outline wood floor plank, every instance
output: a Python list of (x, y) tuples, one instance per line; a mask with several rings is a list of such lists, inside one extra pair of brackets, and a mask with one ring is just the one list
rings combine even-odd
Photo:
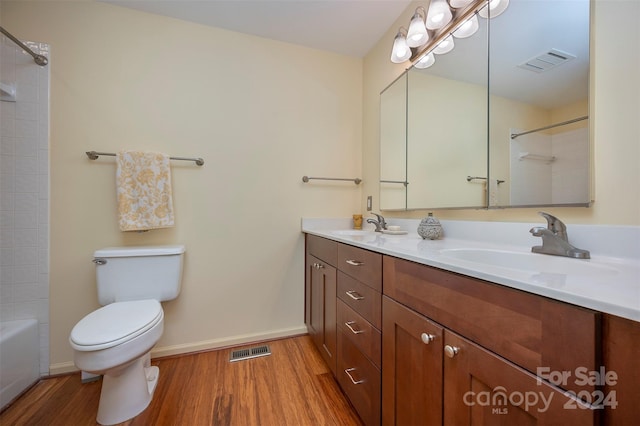
[[(362, 424), (313, 345), (308, 335), (268, 342), (273, 355), (229, 363), (229, 349), (154, 360), (152, 364), (160, 368), (159, 383), (150, 406), (138, 416), (122, 424), (124, 426), (136, 426), (213, 425), (217, 426), (292, 425), (332, 425), (361, 426)], [(95, 425), (101, 381), (81, 385), (79, 374), (44, 379), (0, 414), (0, 426)]]

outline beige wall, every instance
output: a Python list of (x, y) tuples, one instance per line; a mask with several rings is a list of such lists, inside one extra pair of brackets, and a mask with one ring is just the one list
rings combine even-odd
[[(640, 13), (640, 3), (635, 0), (596, 0), (592, 8), (592, 61), (591, 86), (592, 98), (590, 105), (592, 143), (595, 155), (593, 187), (595, 202), (591, 208), (557, 208), (547, 209), (569, 223), (640, 225), (640, 126), (640, 83), (637, 77), (640, 73), (640, 35), (636, 20)], [(374, 211), (378, 211), (378, 172), (379, 166), (378, 143), (379, 112), (378, 107), (379, 92), (403, 72), (406, 65), (393, 64), (389, 61), (390, 49), (398, 27), (407, 25), (416, 7), (425, 2), (414, 2), (405, 11), (398, 20), (364, 59), (363, 128), (363, 207), (368, 194), (374, 196)], [(449, 219), (503, 221), (542, 221), (536, 213), (539, 209), (525, 209), (487, 210), (438, 210), (437, 217)], [(426, 215), (426, 211), (389, 212), (389, 216), (418, 218)]]
[[(72, 352), (67, 341), (70, 330), (79, 319), (97, 307), (92, 252), (104, 246), (181, 243), (187, 246), (183, 287), (179, 299), (165, 303), (165, 332), (158, 346), (158, 354), (200, 349), (304, 331), (304, 249), (300, 226), (301, 216), (349, 216), (360, 209), (360, 188), (350, 183), (301, 183), (301, 176), (358, 176), (361, 170), (362, 60), (235, 33), (89, 1), (54, 2), (2, 1), (1, 25), (20, 38), (51, 44), (51, 121), (50, 132), (51, 216), (50, 298), (52, 374), (72, 367)], [(112, 152), (126, 148), (161, 151), (176, 156), (202, 156), (206, 162), (202, 168), (191, 163), (171, 162), (177, 227), (140, 234), (118, 231), (115, 208), (115, 159), (106, 156), (91, 162), (83, 153), (88, 150)]]
[[(183, 243), (188, 247), (181, 298), (165, 304), (165, 333), (159, 345), (159, 353), (186, 351), (295, 332), (303, 329), (303, 245), (298, 224), (302, 216), (348, 216), (365, 208), (366, 195), (374, 195), (374, 211), (378, 210), (379, 150), (379, 92), (403, 71), (403, 66), (389, 63), (389, 49), (398, 26), (407, 24), (413, 11), (411, 6), (364, 59), (364, 61), (138, 12), (91, 1), (1, 1), (0, 24), (20, 38), (51, 44), (51, 259), (51, 355), (52, 373), (71, 367), (72, 354), (67, 341), (69, 331), (81, 317), (97, 307), (91, 254), (97, 248), (112, 245)], [(635, 19), (640, 11), (640, 2), (598, 0), (595, 6), (592, 86), (595, 100), (590, 105), (596, 159), (594, 180), (597, 201), (590, 209), (551, 209), (569, 223), (640, 225), (640, 173), (639, 38)], [(84, 150), (116, 151), (122, 148), (157, 150), (174, 155), (203, 156), (207, 162), (201, 169), (188, 163), (172, 163), (177, 228), (141, 234), (120, 234), (116, 225), (113, 159), (86, 160)], [(535, 209), (439, 211), (438, 216), (449, 219), (520, 221), (540, 221)], [(300, 183), (303, 174), (363, 177), (362, 187), (341, 184)], [(419, 211), (392, 216), (421, 217), (427, 212)]]

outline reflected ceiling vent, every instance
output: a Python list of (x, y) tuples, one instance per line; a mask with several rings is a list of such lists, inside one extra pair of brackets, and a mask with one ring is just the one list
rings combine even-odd
[(556, 49), (552, 49), (548, 51), (530, 59), (518, 65), (518, 67), (538, 73), (545, 72), (569, 61), (576, 58), (576, 56)]

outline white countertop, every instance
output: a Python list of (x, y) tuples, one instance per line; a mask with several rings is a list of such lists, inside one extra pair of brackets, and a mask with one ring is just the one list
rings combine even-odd
[[(416, 232), (419, 220), (399, 219), (386, 219), (390, 225), (398, 225), (409, 233), (404, 235), (392, 235), (373, 232), (355, 236), (334, 232), (351, 228), (351, 219), (325, 219), (303, 218), (301, 231), (384, 254), (492, 282), (580, 306), (634, 320), (640, 322), (640, 227), (585, 225), (567, 225), (570, 243), (579, 248), (591, 250), (591, 259), (572, 259), (540, 254), (531, 254), (531, 246), (541, 244), (541, 239), (533, 237), (528, 231), (532, 226), (542, 226), (546, 224), (449, 221), (441, 221), (446, 235), (440, 240), (423, 240)], [(455, 251), (464, 249), (478, 249), (541, 256), (537, 262), (540, 270), (525, 270), (507, 266), (500, 266), (459, 259), (447, 254), (447, 250)], [(559, 273), (557, 265), (570, 263), (572, 273)]]

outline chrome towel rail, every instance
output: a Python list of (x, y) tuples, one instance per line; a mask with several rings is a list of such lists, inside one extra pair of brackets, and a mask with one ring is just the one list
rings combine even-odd
[[(485, 177), (469, 176), (468, 175), (466, 179), (469, 183), (470, 182), (473, 180), (487, 180), (487, 178)], [(497, 180), (497, 183), (500, 184), (506, 182), (503, 180)]]
[(380, 180), (380, 183), (400, 184), (402, 184), (405, 186), (409, 185), (407, 181), (389, 180)]
[(302, 180), (304, 183), (308, 183), (310, 179), (311, 180), (322, 180), (341, 181), (352, 181), (357, 185), (358, 185), (363, 181), (359, 178), (336, 178), (314, 177), (304, 176), (303, 175)]
[[(91, 151), (87, 151), (86, 154), (89, 159), (94, 160), (98, 159), (99, 156), (116, 156), (116, 153), (111, 153)], [(191, 161), (195, 162), (199, 166), (204, 165), (204, 158), (193, 158), (179, 157), (175, 157), (171, 156), (170, 159), (172, 160), (176, 160)]]

